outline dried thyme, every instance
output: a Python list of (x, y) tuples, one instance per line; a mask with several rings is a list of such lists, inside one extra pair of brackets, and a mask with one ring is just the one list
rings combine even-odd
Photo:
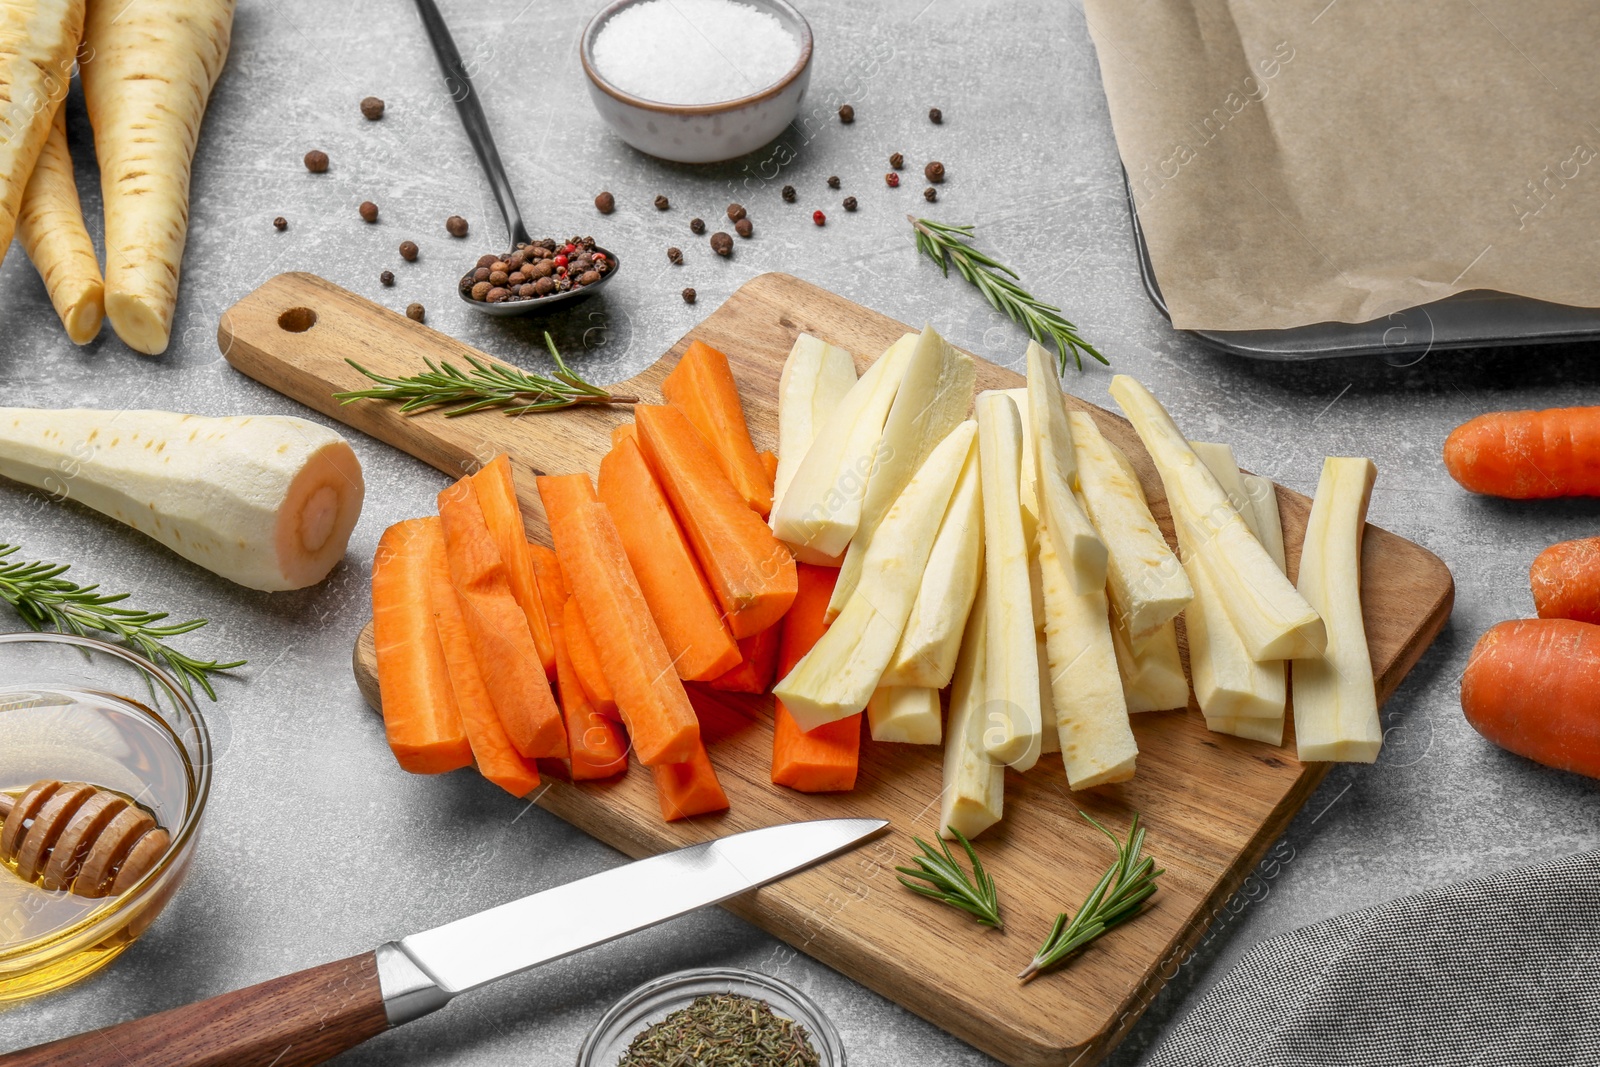
[(775, 1014), (768, 1002), (731, 993), (704, 995), (637, 1035), (616, 1067), (819, 1067), (821, 1061), (803, 1025)]

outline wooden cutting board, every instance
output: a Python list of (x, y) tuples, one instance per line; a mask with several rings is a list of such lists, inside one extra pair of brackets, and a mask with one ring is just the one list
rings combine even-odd
[[(661, 821), (650, 776), (638, 766), (617, 782), (576, 786), (552, 780), (537, 803), (633, 857), (784, 820), (873, 815), (892, 820), (892, 830), (871, 845), (729, 904), (730, 910), (1014, 1067), (1097, 1063), (1127, 1031), (1325, 774), (1327, 765), (1298, 763), (1292, 742), (1278, 749), (1208, 732), (1196, 710), (1135, 716), (1139, 774), (1127, 784), (1069, 793), (1058, 756), (1047, 756), (1025, 776), (1007, 772), (1005, 820), (980, 838), (980, 854), (1000, 886), (1005, 931), (983, 929), (956, 911), (913, 895), (896, 884), (893, 868), (914, 853), (911, 835), (935, 836), (942, 776), (939, 748), (864, 742), (858, 787), (847, 795), (803, 795), (770, 784), (770, 698), (707, 693), (700, 705), (711, 754), (733, 806), (726, 814), (672, 824)], [(510, 419), (491, 412), (450, 420), (434, 413), (402, 417), (391, 403), (361, 402), (341, 407), (330, 394), (368, 384), (344, 359), (392, 376), (416, 373), (426, 358), (464, 364), (472, 349), (309, 274), (274, 277), (223, 315), (218, 340), (230, 364), (267, 385), (458, 477), (502, 451), (511, 454), (531, 538), (550, 543), (533, 477), (540, 472), (596, 471), (613, 426), (629, 418), (628, 408), (575, 410)], [(692, 338), (710, 344), (731, 358), (757, 448), (775, 448), (777, 389), (781, 365), (797, 333), (806, 331), (848, 348), (863, 368), (909, 327), (788, 275), (771, 273), (748, 282), (647, 371), (612, 388), (660, 403), (660, 383)], [(1451, 575), (1435, 555), (1393, 534), (1369, 526), (1362, 556), (1365, 619), (1380, 700), (1391, 694), (1445, 622), (1454, 597)], [(1148, 825), (1147, 849), (1167, 869), (1148, 913), (1092, 944), (1068, 969), (1021, 986), (1014, 977), (1046, 935), (1058, 911), (1076, 909), (1113, 857), (1107, 841), (1077, 816), (1080, 808), (1121, 832), (1137, 810)], [(1117, 416), (1072, 398), (1134, 460), (1157, 518), (1173, 538), (1161, 484), (1133, 429)], [(1288, 558), (1297, 562), (1310, 501), (1279, 487)], [(356, 678), (369, 703), (378, 707), (370, 624), (354, 652)], [(1022, 385), (1019, 375), (978, 359), (980, 389)]]

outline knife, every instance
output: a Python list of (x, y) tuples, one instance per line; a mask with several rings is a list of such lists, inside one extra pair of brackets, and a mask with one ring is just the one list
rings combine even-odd
[(302, 1067), (324, 1061), (372, 1037), (441, 1008), (458, 994), (632, 933), (780, 879), (864, 841), (889, 824), (877, 819), (834, 819), (785, 824), (727, 836), (632, 863), (532, 895), (379, 946), (376, 950), (140, 1019), (0, 1056), (0, 1067)]

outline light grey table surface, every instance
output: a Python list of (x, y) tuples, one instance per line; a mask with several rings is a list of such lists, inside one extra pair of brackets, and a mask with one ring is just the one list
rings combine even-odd
[[(446, 3), (442, 5), (475, 69), (534, 233), (592, 233), (627, 259), (626, 277), (556, 326), (582, 372), (607, 382), (638, 372), (740, 284), (764, 270), (786, 270), (1015, 368), (1026, 339), (966, 286), (916, 256), (903, 215), (924, 209), (916, 171), (935, 157), (949, 168), (934, 217), (971, 223), (1038, 293), (1058, 300), (1115, 366), (1148, 382), (1192, 436), (1232, 441), (1242, 464), (1309, 493), (1325, 454), (1368, 454), (1380, 468), (1370, 519), (1439, 553), (1457, 577), (1458, 605), (1444, 634), (1384, 710), (1389, 741), (1376, 767), (1337, 767), (1111, 1061), (1132, 1065), (1241, 953), (1260, 939), (1363, 904), (1600, 844), (1600, 804), (1593, 782), (1545, 770), (1487, 745), (1461, 719), (1455, 684), (1474, 638), (1493, 621), (1531, 613), (1525, 568), (1546, 543), (1595, 532), (1596, 503), (1517, 505), (1470, 498), (1445, 477), (1438, 451), (1448, 429), (1483, 409), (1592, 403), (1600, 370), (1593, 350), (1531, 349), (1291, 366), (1255, 364), (1216, 354), (1170, 329), (1140, 290), (1108, 113), (1082, 9), (1052, 0), (802, 0), (817, 40), (814, 77), (780, 177), (764, 181), (765, 154), (708, 169), (662, 164), (635, 153), (605, 130), (586, 98), (574, 43), (597, 2)], [(184, 647), (249, 661), (207, 710), (221, 751), (204, 834), (191, 879), (151, 932), (106, 971), (70, 990), (0, 1011), (0, 1049), (12, 1049), (170, 1007), (372, 947), (380, 941), (619, 863), (619, 854), (465, 771), (437, 780), (400, 773), (349, 674), (350, 645), (368, 616), (369, 559), (385, 525), (432, 510), (443, 476), (380, 443), (352, 434), (367, 475), (367, 504), (344, 563), (318, 588), (270, 595), (238, 589), (96, 514), (0, 484), (3, 539), (179, 616), (211, 619)], [(157, 360), (134, 355), (109, 332), (84, 350), (67, 343), (26, 258), (14, 248), (0, 272), (0, 384), (8, 405), (168, 408), (203, 413), (311, 413), (232, 371), (214, 342), (219, 312), (278, 271), (311, 270), (396, 309), (420, 299), (433, 327), (520, 364), (543, 365), (532, 327), (483, 320), (456, 301), (452, 281), (480, 252), (501, 245), (500, 224), (412, 9), (405, 1), (243, 0), (232, 52), (206, 119), (194, 177), (193, 221), (172, 348)], [(713, 909), (481, 992), (344, 1057), (346, 1064), (564, 1065), (605, 1005), (640, 981), (688, 965), (770, 965), (777, 942)], [(993, 1062), (940, 1030), (803, 956), (781, 968), (838, 1022), (854, 1063), (890, 1067)], [(735, 198), (748, 206), (756, 234), (721, 261), (687, 230), (691, 215), (713, 220)], [(99, 204), (82, 101), (75, 88), (68, 119), (91, 227), (99, 240)], [(1069, 390), (1107, 406), (1108, 370), (1067, 375)], [(892, 150), (907, 155), (907, 186), (889, 191), (881, 178)], [(356, 103), (370, 93), (389, 103), (382, 123), (364, 122)], [(313, 177), (299, 160), (313, 146), (330, 153), (331, 170)], [(449, 240), (442, 220), (454, 212), (472, 220), (471, 239)], [(601, 219), (590, 201), (603, 188), (616, 193), (618, 212)], [(366, 198), (381, 205), (382, 222), (364, 226), (355, 209)], [(420, 263), (401, 263), (395, 247), (408, 237), (422, 245)], [(858, 118), (846, 128), (830, 117), (848, 99)], [(685, 266), (667, 264), (668, 244), (685, 249)], [(802, 191), (796, 205), (779, 200), (784, 182)]]

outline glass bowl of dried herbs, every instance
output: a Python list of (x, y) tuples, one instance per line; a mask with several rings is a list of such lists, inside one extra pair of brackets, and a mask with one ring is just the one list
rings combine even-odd
[(586, 1038), (578, 1054), (577, 1067), (651, 1067), (664, 1063), (691, 1062), (704, 1067), (844, 1067), (847, 1059), (837, 1030), (811, 999), (797, 989), (769, 975), (744, 969), (705, 968), (677, 972), (652, 980), (629, 992), (607, 1011)]

